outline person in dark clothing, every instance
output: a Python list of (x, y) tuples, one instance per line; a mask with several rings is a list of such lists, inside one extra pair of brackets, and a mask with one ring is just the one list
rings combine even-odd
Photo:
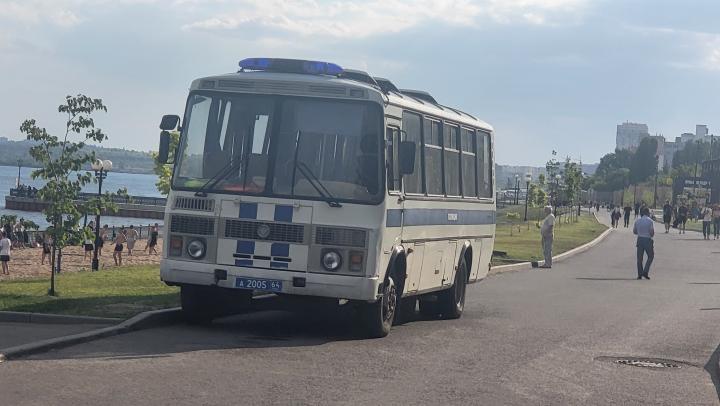
[(665, 233), (669, 233), (670, 227), (671, 229), (671, 225), (673, 214), (673, 208), (670, 204), (669, 200), (667, 200), (664, 205), (663, 208), (663, 222), (665, 226)]
[(632, 211), (632, 207), (628, 204), (623, 208), (624, 214), (624, 227), (627, 228), (629, 227), (631, 213)]
[(679, 228), (681, 234), (685, 234), (686, 225), (688, 218), (689, 210), (685, 203), (681, 203), (680, 207), (678, 209), (677, 219), (678, 221), (678, 230)]
[(636, 219), (640, 214), (640, 210), (641, 204), (638, 202), (637, 201), (634, 205), (634, 212)]

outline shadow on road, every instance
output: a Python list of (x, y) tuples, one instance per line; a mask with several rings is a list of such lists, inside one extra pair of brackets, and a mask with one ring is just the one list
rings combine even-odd
[(720, 401), (720, 380), (718, 368), (718, 363), (720, 359), (720, 345), (718, 345), (708, 361), (704, 367), (705, 371), (709, 373), (710, 376), (715, 387), (718, 398)]
[[(173, 354), (197, 351), (233, 349), (256, 349), (282, 347), (298, 347), (319, 346), (332, 342), (368, 339), (361, 328), (356, 307), (352, 305), (334, 306), (291, 302), (285, 303), (280, 299), (267, 299), (266, 303), (256, 307), (252, 312), (225, 317), (203, 325), (180, 323), (169, 326), (148, 329), (82, 344), (57, 351), (34, 355), (29, 359), (46, 360), (96, 358), (111, 360), (120, 360), (169, 357)], [(411, 313), (406, 312), (402, 322), (393, 327), (393, 333), (415, 322), (432, 321), (419, 315), (414, 309)], [(438, 325), (447, 322), (437, 320)]]
[(599, 281), (629, 281), (631, 280), (634, 281), (638, 279), (634, 278), (601, 278), (581, 277), (577, 277), (576, 280), (580, 280)]

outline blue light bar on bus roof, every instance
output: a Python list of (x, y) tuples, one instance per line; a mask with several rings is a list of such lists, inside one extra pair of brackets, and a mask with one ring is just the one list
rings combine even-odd
[(289, 59), (269, 58), (248, 58), (240, 61), (239, 65), (241, 69), (287, 73), (315, 74), (319, 74), (335, 76), (339, 75), (343, 73), (343, 68), (336, 64), (327, 62)]

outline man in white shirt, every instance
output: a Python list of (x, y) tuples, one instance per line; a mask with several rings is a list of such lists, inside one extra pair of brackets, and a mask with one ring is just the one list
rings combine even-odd
[(10, 259), (10, 255), (11, 243), (7, 236), (6, 236), (5, 232), (0, 232), (0, 262), (2, 265), (2, 275), (9, 275), (8, 263)]
[(546, 206), (544, 211), (546, 216), (542, 224), (540, 231), (542, 240), (542, 244), (544, 259), (544, 264), (540, 268), (552, 268), (552, 249), (554, 234), (554, 230), (555, 216), (553, 215), (551, 206)]
[[(654, 245), (653, 238), (655, 233), (654, 230), (654, 222), (649, 216), (649, 208), (643, 208), (641, 214), (642, 217), (636, 220), (633, 229), (633, 233), (638, 236), (636, 245), (637, 249), (637, 264), (638, 280), (642, 278), (649, 279), (649, 270), (654, 258)], [(647, 260), (643, 266), (644, 254), (647, 254)]]

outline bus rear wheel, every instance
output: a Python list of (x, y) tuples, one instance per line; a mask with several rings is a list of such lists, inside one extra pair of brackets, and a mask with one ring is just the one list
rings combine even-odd
[(398, 299), (397, 287), (394, 280), (393, 275), (389, 275), (384, 284), (382, 298), (373, 303), (366, 303), (362, 305), (360, 310), (363, 324), (368, 337), (373, 338), (381, 338), (388, 335), (394, 321), (397, 309)]
[(444, 319), (456, 319), (460, 318), (463, 312), (466, 293), (467, 267), (465, 260), (462, 260), (456, 272), (453, 286), (451, 288), (444, 291), (438, 296), (439, 311)]

